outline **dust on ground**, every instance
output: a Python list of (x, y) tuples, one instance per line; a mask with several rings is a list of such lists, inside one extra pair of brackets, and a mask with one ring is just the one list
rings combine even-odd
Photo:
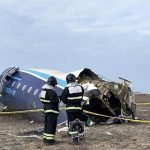
[[(18, 136), (19, 134), (24, 132), (34, 130), (32, 129), (43, 127), (43, 123), (39, 123), (31, 122), (31, 120), (25, 119), (23, 116), (19, 115), (7, 115), (2, 116), (1, 114), (0, 119), (0, 150), (34, 150), (32, 149), (41, 150), (50, 150), (48, 149), (54, 150), (58, 150), (62, 149), (67, 150), (107, 150), (107, 149), (112, 150), (118, 150), (122, 149), (129, 150), (133, 149), (140, 150), (146, 150), (150, 149), (150, 123), (129, 123), (125, 124), (105, 125), (95, 125), (97, 126), (87, 128), (85, 134), (85, 139), (81, 144), (77, 145), (73, 144), (69, 136), (68, 138), (66, 133), (57, 133), (57, 134), (56, 138), (61, 142), (57, 145), (49, 146), (45, 146), (43, 143), (42, 139), (42, 135), (35, 137), (30, 137)], [(150, 120), (150, 105), (148, 106), (142, 105), (144, 106), (137, 106), (137, 115), (138, 119), (141, 119)]]

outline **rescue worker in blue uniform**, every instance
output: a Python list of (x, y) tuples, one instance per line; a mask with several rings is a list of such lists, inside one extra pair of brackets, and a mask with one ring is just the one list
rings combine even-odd
[(68, 121), (68, 127), (69, 125), (72, 121), (74, 121), (78, 118), (79, 120), (84, 121), (83, 117), (83, 113), (81, 103), (83, 99), (84, 90), (83, 87), (76, 82), (76, 78), (75, 75), (70, 73), (66, 77), (67, 85), (64, 90), (61, 96), (61, 100), (66, 104), (66, 110)]
[(57, 124), (57, 119), (59, 112), (59, 107), (58, 109), (59, 101), (59, 96), (58, 98), (57, 94), (54, 89), (55, 85), (57, 85), (57, 81), (55, 77), (54, 76), (50, 76), (52, 77), (49, 77), (46, 84), (42, 86), (42, 91), (40, 95), (40, 100), (43, 104), (45, 117), (44, 124), (44, 135), (43, 140), (45, 144), (49, 145), (54, 144), (56, 143), (55, 139), (55, 135)]

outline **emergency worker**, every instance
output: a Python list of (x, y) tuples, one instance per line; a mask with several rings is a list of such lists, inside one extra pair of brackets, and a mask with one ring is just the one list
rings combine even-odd
[(52, 77), (49, 77), (46, 84), (42, 86), (42, 91), (40, 95), (40, 101), (43, 103), (44, 111), (45, 118), (44, 123), (44, 135), (43, 140), (45, 144), (49, 145), (54, 144), (56, 143), (55, 139), (55, 135), (57, 124), (57, 119), (59, 112), (59, 107), (58, 109), (59, 101), (59, 96), (58, 98), (57, 94), (54, 89), (55, 85), (57, 85), (57, 81), (55, 77), (54, 76), (50, 76)]
[(68, 121), (68, 127), (70, 123), (70, 122), (74, 121), (78, 118), (79, 120), (83, 121), (83, 117), (82, 113), (83, 113), (81, 105), (81, 103), (83, 99), (82, 100), (84, 92), (84, 91), (83, 87), (76, 82), (76, 78), (75, 75), (70, 73), (66, 77), (67, 85), (64, 90), (61, 96), (61, 100), (66, 104), (66, 110)]

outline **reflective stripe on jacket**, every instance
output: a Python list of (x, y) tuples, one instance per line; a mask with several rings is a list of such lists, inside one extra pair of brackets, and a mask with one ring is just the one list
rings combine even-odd
[(82, 107), (66, 107), (66, 110), (82, 110)]
[(83, 87), (79, 85), (76, 83), (71, 83), (73, 84), (68, 84), (68, 85), (64, 90), (61, 96), (61, 100), (66, 104), (66, 110), (82, 110), (81, 104), (84, 92)]
[(58, 106), (59, 102), (59, 96), (58, 98), (57, 94), (54, 89), (51, 85), (45, 84), (42, 88), (42, 90), (40, 96), (40, 101), (43, 103), (44, 107), (44, 113), (54, 113), (58, 114), (59, 112)]

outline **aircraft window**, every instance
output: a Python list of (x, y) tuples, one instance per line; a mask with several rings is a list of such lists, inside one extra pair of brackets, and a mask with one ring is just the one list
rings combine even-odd
[(32, 89), (32, 88), (31, 86), (28, 90), (28, 93), (30, 93)]
[(37, 89), (34, 91), (34, 95), (36, 95), (38, 93), (39, 89)]
[(16, 82), (15, 80), (12, 84), (12, 87), (15, 87), (13, 86), (17, 83)]
[(22, 88), (22, 91), (24, 91), (26, 87), (26, 86), (25, 84)]
[(18, 89), (21, 85), (21, 83), (18, 83), (17, 88)]

